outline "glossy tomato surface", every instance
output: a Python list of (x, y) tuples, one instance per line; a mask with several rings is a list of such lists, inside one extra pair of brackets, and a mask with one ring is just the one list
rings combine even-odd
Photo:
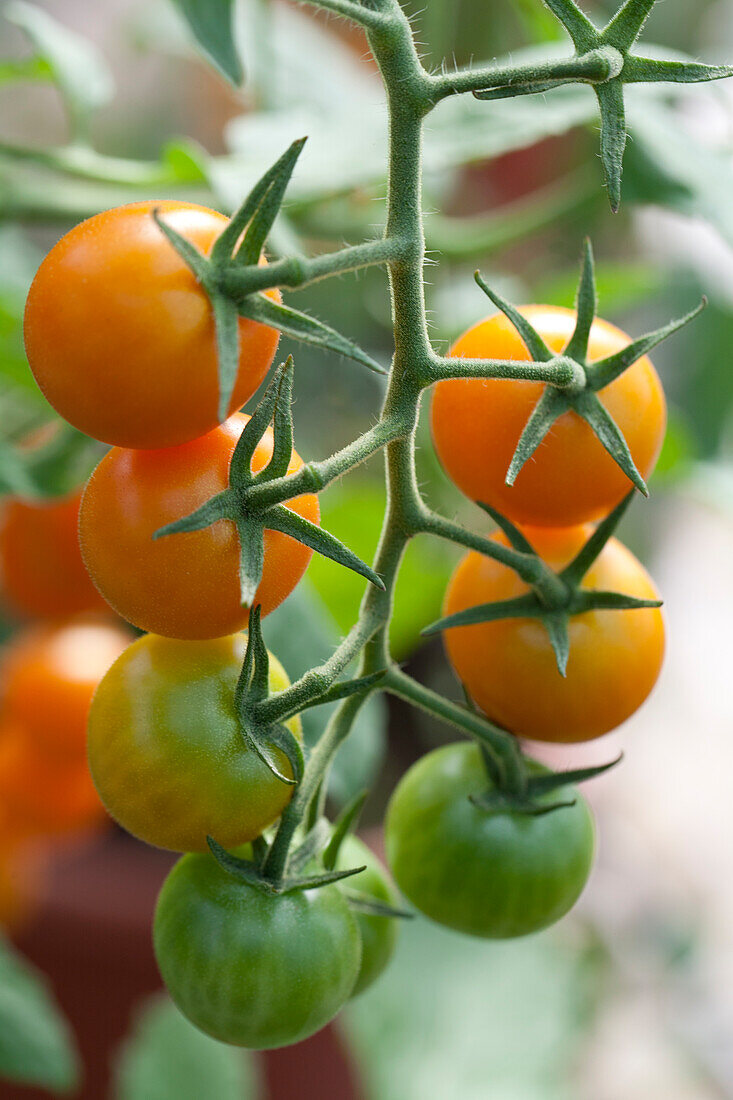
[(350, 995), (359, 970), (361, 947), (358, 925), (339, 889), (332, 885), (315, 890), (267, 896), (223, 871), (210, 855), (186, 855), (176, 864), (163, 886), (157, 904), (153, 932), (155, 952), (161, 975), (177, 1007), (200, 1029), (222, 1041), (256, 1050), (294, 1044), (319, 1030), (336, 1015)]
[[(292, 786), (278, 779), (244, 742), (234, 706), (234, 695), (246, 647), (246, 637), (241, 634), (202, 642), (183, 642), (151, 635), (143, 636), (129, 646), (105, 676), (93, 699), (88, 726), (88, 761), (94, 781), (108, 812), (127, 830), (150, 845), (181, 851), (206, 851), (208, 834), (227, 848), (255, 838), (277, 818), (292, 796)], [(270, 655), (270, 690), (282, 690), (289, 682), (281, 664)], [(299, 718), (289, 720), (290, 729), (300, 737)], [(284, 774), (292, 774), (282, 753), (279, 761)]]
[(85, 760), (86, 725), (93, 694), (106, 672), (131, 641), (130, 632), (105, 620), (82, 617), (57, 623), (41, 624), (19, 631), (5, 647), (0, 658), (0, 698), (3, 715), (21, 728), (29, 739), (37, 744), (40, 750), (55, 757), (64, 757)]
[(11, 500), (4, 505), (0, 514), (0, 582), (3, 599), (11, 611), (22, 616), (49, 618), (63, 617), (84, 612), (106, 609), (105, 603), (91, 581), (82, 561), (78, 541), (78, 519), (81, 493), (77, 492), (69, 496), (40, 503)]
[[(42, 263), (31, 286), (26, 305), (24, 331), (27, 355), (36, 380), (47, 399), (66, 420), (90, 436), (118, 446), (149, 448), (172, 446), (199, 437), (217, 426), (219, 389), (215, 332), (211, 303), (195, 277), (151, 217), (156, 208), (164, 221), (206, 255), (229, 220), (215, 211), (190, 203), (169, 200), (140, 202), (108, 210), (85, 220), (60, 239)], [(239, 318), (239, 372), (228, 412), (240, 408), (255, 392), (273, 361), (280, 333), (264, 325)], [(279, 301), (278, 291), (269, 291), (270, 296)]]
[[(212, 432), (186, 445), (153, 451), (112, 448), (94, 471), (83, 494), (80, 516), (80, 543), (85, 564), (96, 586), (120, 616), (145, 631), (181, 639), (206, 639), (234, 633), (247, 626), (250, 608), (241, 605), (239, 576), (240, 546), (235, 526), (225, 519), (199, 531), (171, 535), (154, 541), (152, 536), (160, 527), (188, 515), (228, 486), (230, 461), (248, 417), (238, 413)], [(311, 557), (311, 550), (280, 532), (266, 531), (264, 573), (255, 597), (265, 616), (282, 602), (300, 580)], [(308, 493), (288, 502), (288, 507), (313, 522), (320, 520), (317, 496)], [(268, 430), (257, 448), (251, 465), (254, 472), (263, 468), (272, 456), (273, 436)], [(288, 470), (293, 473), (303, 465), (295, 451)]]
[[(343, 886), (347, 896), (351, 893), (362, 895), (368, 900), (394, 907), (399, 904), (397, 894), (386, 870), (372, 850), (357, 837), (349, 834), (342, 843), (337, 862), (337, 869), (346, 869), (365, 866), (364, 870), (344, 881)], [(355, 911), (362, 941), (362, 958), (358, 976), (351, 997), (356, 996), (373, 984), (386, 968), (394, 952), (397, 940), (399, 919)]]
[[(589, 427), (575, 412), (568, 412), (558, 419), (510, 488), (504, 482), (521, 433), (544, 389), (543, 384), (509, 380), (460, 379), (441, 382), (435, 387), (431, 410), (433, 441), (446, 474), (472, 500), (488, 503), (518, 523), (547, 526), (567, 526), (598, 519), (613, 508), (631, 488), (628, 480)], [(663, 441), (666, 424), (666, 404), (660, 380), (649, 359), (644, 356), (598, 394), (625, 437), (638, 470), (646, 478), (653, 469)], [(476, 324), (460, 337), (449, 353), (459, 358), (532, 359), (512, 323), (500, 312)], [(574, 330), (576, 314), (561, 307), (533, 305), (521, 309), (553, 351), (563, 352)], [(588, 361), (599, 360), (624, 348), (631, 340), (621, 330), (597, 318), (590, 332)]]
[[(594, 610), (571, 618), (569, 626), (570, 647), (566, 675), (561, 676), (545, 629), (538, 619), (508, 619), (445, 630), (444, 643), (453, 668), (475, 702), (491, 719), (517, 735), (543, 741), (574, 742), (590, 740), (616, 728), (640, 707), (656, 683), (663, 660), (665, 639), (664, 620), (659, 608), (626, 610)], [(510, 568), (471, 551), (459, 562), (446, 592), (444, 612), (450, 614), (481, 604), (515, 597), (527, 591), (527, 587)], [(653, 582), (636, 558), (617, 540), (611, 538), (584, 579), (582, 588), (613, 591), (644, 599), (659, 599)], [(540, 556), (557, 571), (570, 562), (591, 532), (587, 527), (564, 529), (528, 529), (524, 530)]]
[[(464, 933), (487, 938), (513, 938), (540, 930), (562, 918), (578, 899), (590, 874), (594, 852), (594, 826), (589, 807), (573, 788), (562, 788), (538, 799), (546, 804), (575, 798), (574, 805), (535, 817), (508, 811), (489, 812), (476, 806), (469, 798), (490, 788), (477, 745), (465, 741), (435, 750), (421, 758), (401, 780), (392, 797), (386, 819), (386, 855), (397, 884), (411, 903), (432, 920)], [(528, 762), (533, 773), (545, 771), (540, 765)]]

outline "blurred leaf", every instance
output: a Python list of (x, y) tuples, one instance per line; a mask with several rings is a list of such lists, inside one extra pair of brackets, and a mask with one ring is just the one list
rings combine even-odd
[[(600, 260), (596, 270), (596, 282), (599, 304), (603, 317), (636, 305), (662, 292), (668, 280), (662, 269), (651, 264), (607, 261)], [(536, 300), (574, 309), (577, 290), (577, 272), (573, 270), (566, 273), (561, 272), (532, 287)]]
[(195, 37), (200, 48), (221, 73), (235, 86), (241, 85), (244, 79), (244, 72), (234, 39), (234, 22), (235, 0), (173, 0), (174, 4), (188, 24)]
[(467, 1100), (568, 1100), (573, 1095), (570, 1079), (584, 1017), (588, 1016), (598, 989), (583, 946), (548, 932), (507, 943), (478, 941), (418, 919), (405, 923), (393, 961), (378, 982), (361, 997), (349, 1004), (340, 1018), (363, 1078), (366, 1100), (423, 1100), (427, 1097), (457, 1097)]
[(177, 182), (205, 182), (207, 178), (208, 162), (208, 155), (204, 149), (191, 140), (179, 139), (167, 143), (162, 150), (161, 159), (164, 164), (171, 169)]
[(9, 58), (0, 60), (0, 85), (21, 80), (47, 80), (52, 78), (52, 73), (47, 63), (42, 58), (33, 57), (24, 59)]
[(677, 110), (640, 88), (629, 104), (630, 127), (633, 140), (629, 145), (624, 178), (624, 192), (627, 200), (665, 206), (689, 216), (703, 218), (713, 225), (729, 243), (733, 243), (733, 206), (730, 201), (733, 184), (733, 160), (727, 146), (717, 149), (699, 142), (690, 127), (683, 122)]
[(257, 1100), (262, 1095), (255, 1061), (250, 1053), (214, 1040), (199, 1030), (184, 1017), (167, 997), (158, 995), (146, 1001), (137, 1016), (133, 1033), (125, 1042), (120, 1052), (116, 1070), (115, 1100), (200, 1100), (204, 1097), (220, 1100)]
[[(282, 663), (292, 681), (325, 660), (337, 646), (341, 638), (340, 630), (318, 593), (309, 583), (317, 556), (313, 556), (306, 578), (280, 606), (263, 621), (263, 631), (266, 644)], [(370, 786), (381, 764), (385, 750), (387, 710), (383, 697), (376, 693), (362, 708), (350, 735), (337, 754), (329, 781), (329, 794), (340, 806), (359, 791)], [(338, 704), (330, 704), (306, 710), (302, 715), (305, 744), (311, 747), (322, 733), (328, 719)], [(356, 612), (344, 628), (344, 634), (352, 625), (356, 618)], [(334, 566), (335, 571), (340, 574), (347, 571)]]
[(91, 115), (110, 100), (114, 89), (111, 75), (104, 61), (90, 42), (69, 30), (41, 8), (22, 0), (13, 0), (4, 9), (5, 17), (23, 29), (28, 36), (41, 60), (47, 64), (63, 98), (68, 111), (74, 137), (86, 136)]
[(667, 427), (662, 449), (651, 479), (652, 492), (661, 481), (665, 486), (681, 480), (689, 474), (698, 455), (696, 441), (686, 418), (679, 410), (669, 409)]
[(33, 968), (6, 943), (0, 941), (0, 1077), (41, 1087), (57, 1092), (71, 1092), (78, 1082), (80, 1066), (74, 1042), (69, 1028), (49, 990), (44, 977)]
[[(445, 590), (455, 556), (449, 548), (434, 540), (422, 539), (411, 544), (404, 557), (396, 589), (393, 615), (390, 628), (390, 640), (393, 654), (398, 661), (406, 658), (423, 640), (420, 635), (422, 627), (439, 615)], [(322, 522), (366, 561), (373, 561), (385, 507), (384, 489), (380, 484), (352, 479), (347, 483), (334, 485), (321, 500)], [(309, 578), (343, 632), (348, 630), (356, 618), (364, 588), (360, 579), (335, 568), (329, 562), (313, 559), (309, 569)]]

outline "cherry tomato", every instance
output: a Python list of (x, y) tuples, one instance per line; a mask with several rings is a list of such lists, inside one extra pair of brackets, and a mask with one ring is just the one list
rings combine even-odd
[(0, 802), (5, 806), (11, 828), (21, 836), (56, 836), (86, 831), (104, 822), (104, 812), (84, 759), (61, 759), (48, 755), (18, 726), (5, 722), (0, 729)]
[[(356, 837), (349, 835), (344, 840), (339, 850), (337, 869), (347, 869), (365, 865), (365, 870), (343, 881), (343, 888), (347, 897), (351, 894), (363, 895), (366, 899), (393, 907), (398, 904), (397, 894), (384, 867), (369, 847)], [(360, 969), (351, 996), (355, 997), (373, 984), (386, 968), (395, 950), (398, 932), (398, 919), (381, 915), (357, 911), (355, 913), (362, 941), (362, 953)]]
[(91, 581), (81, 559), (78, 542), (78, 521), (80, 492), (70, 496), (36, 504), (13, 499), (4, 505), (0, 519), (0, 574), (5, 601), (13, 612), (28, 617), (58, 618), (84, 612), (106, 609), (105, 603)]
[(210, 855), (187, 855), (178, 861), (163, 885), (156, 908), (153, 932), (155, 953), (162, 978), (179, 1009), (200, 1029), (224, 1042), (255, 1049), (268, 1049), (296, 1043), (322, 1028), (340, 1010), (351, 993), (359, 970), (361, 947), (358, 925), (338, 887), (332, 885), (313, 890), (269, 896), (227, 874)]
[[(88, 726), (88, 759), (94, 781), (107, 810), (125, 829), (149, 844), (178, 851), (206, 851), (208, 834), (227, 848), (255, 838), (278, 817), (291, 798), (293, 787), (277, 778), (244, 742), (234, 705), (234, 694), (245, 652), (246, 638), (241, 634), (203, 642), (183, 642), (152, 635), (141, 637), (126, 649), (103, 679), (93, 699)], [(270, 656), (270, 690), (281, 690), (290, 683), (279, 661)], [(289, 720), (289, 728), (300, 737), (299, 718)], [(284, 756), (279, 755), (283, 773), (292, 774)]]
[[(594, 823), (586, 801), (573, 788), (561, 788), (539, 798), (545, 804), (575, 799), (575, 804), (534, 817), (509, 810), (483, 810), (469, 799), (491, 789), (477, 746), (466, 741), (439, 748), (422, 757), (403, 777), (390, 800), (386, 821), (386, 849), (388, 861), (400, 890), (422, 913), (439, 923), (462, 932), (486, 938), (513, 938), (543, 929), (563, 917), (577, 901), (588, 879), (594, 855)], [(541, 765), (528, 761), (532, 775), (546, 771)]]
[(25, 924), (35, 911), (42, 889), (47, 863), (47, 854), (45, 850), (27, 842), (6, 842), (4, 835), (0, 841), (0, 927), (5, 931), (15, 932)]
[[(653, 688), (660, 671), (664, 652), (664, 623), (660, 609), (594, 610), (571, 618), (569, 628), (570, 643), (566, 677), (559, 673), (547, 633), (539, 619), (508, 619), (445, 630), (444, 638), (449, 660), (475, 702), (494, 721), (521, 736), (544, 741), (573, 742), (594, 739), (621, 724), (640, 707)], [(459, 563), (446, 592), (444, 614), (451, 614), (479, 604), (516, 597), (528, 589), (512, 570), (478, 553), (470, 552)], [(617, 539), (610, 539), (581, 584), (583, 588), (614, 591), (644, 599), (659, 598), (652, 581), (637, 559)], [(526, 534), (541, 557), (557, 570), (569, 563), (588, 537), (591, 529), (582, 527), (565, 529), (529, 528)]]
[[(218, 422), (219, 384), (215, 333), (211, 303), (196, 278), (153, 220), (152, 213), (157, 208), (165, 222), (206, 255), (228, 222), (222, 214), (195, 204), (168, 200), (139, 202), (102, 212), (77, 225), (55, 245), (39, 267), (27, 298), (24, 331), (28, 361), (41, 390), (60, 415), (87, 435), (118, 446), (149, 448), (173, 446), (211, 432)], [(239, 371), (228, 412), (241, 408), (257, 389), (273, 361), (280, 333), (269, 327), (240, 317), (239, 324)], [(279, 293), (273, 290), (267, 294), (279, 302)]]
[(25, 735), (46, 753), (83, 760), (85, 755), (87, 717), (95, 689), (106, 672), (131, 640), (128, 632), (110, 623), (82, 618), (61, 623), (40, 625), (17, 633), (5, 649), (0, 666), (0, 694), (4, 715), (22, 729)]
[[(542, 392), (543, 384), (509, 380), (459, 379), (437, 383), (432, 400), (432, 434), (437, 453), (449, 477), (472, 500), (488, 503), (518, 523), (547, 526), (567, 526), (594, 520), (609, 512), (630, 489), (629, 481), (588, 426), (574, 411), (559, 418), (510, 488), (504, 481), (521, 434)], [(648, 357), (643, 357), (598, 394), (626, 439), (638, 470), (645, 478), (653, 469), (662, 445), (666, 423), (666, 404), (660, 381)], [(525, 360), (532, 358), (511, 322), (500, 312), (474, 325), (458, 339), (449, 353), (456, 357)], [(575, 327), (575, 312), (563, 308), (537, 305), (521, 309), (553, 351), (563, 351)], [(597, 318), (590, 331), (589, 361), (599, 360), (624, 348), (630, 341), (621, 330)]]
[[(208, 435), (178, 447), (152, 451), (112, 449), (93, 472), (83, 496), (80, 514), (81, 552), (90, 575), (107, 601), (122, 617), (143, 630), (175, 638), (204, 639), (235, 633), (247, 625), (250, 609), (241, 605), (239, 572), (240, 546), (235, 526), (226, 519), (200, 531), (170, 535), (153, 542), (152, 536), (159, 528), (190, 513), (228, 485), (229, 466), (237, 441), (249, 418), (238, 413)], [(264, 616), (280, 604), (300, 580), (311, 557), (311, 550), (280, 532), (265, 531), (265, 569), (256, 596)], [(308, 493), (289, 502), (288, 506), (314, 523), (319, 521), (318, 497)], [(251, 469), (261, 470), (272, 456), (273, 436), (268, 431), (255, 452)], [(293, 472), (303, 465), (295, 451), (288, 471)]]

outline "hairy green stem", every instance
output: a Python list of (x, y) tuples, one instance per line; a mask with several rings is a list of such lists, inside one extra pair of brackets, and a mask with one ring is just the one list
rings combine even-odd
[(385, 263), (400, 256), (406, 249), (405, 243), (397, 238), (390, 237), (367, 242), (310, 258), (290, 256), (276, 261), (266, 266), (241, 268), (229, 265), (221, 272), (219, 279), (222, 291), (233, 300), (257, 291), (276, 286), (297, 289), (306, 287), (317, 281), (338, 274), (355, 271), (366, 267)]
[(452, 94), (481, 91), (491, 88), (510, 88), (522, 84), (542, 82), (556, 85), (576, 81), (602, 83), (619, 75), (623, 64), (623, 58), (619, 52), (611, 47), (599, 47), (581, 55), (522, 66), (489, 66), (433, 76), (431, 80), (432, 96), (434, 104)]

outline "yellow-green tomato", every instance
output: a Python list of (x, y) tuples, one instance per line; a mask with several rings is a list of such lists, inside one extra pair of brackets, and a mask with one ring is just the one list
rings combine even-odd
[[(339, 851), (336, 869), (343, 870), (365, 865), (365, 870), (343, 881), (343, 888), (348, 893), (353, 892), (364, 895), (366, 899), (394, 907), (398, 904), (398, 897), (385, 868), (369, 847), (356, 837), (349, 835), (343, 841)], [(362, 939), (362, 956), (360, 970), (352, 993), (352, 997), (364, 991), (381, 975), (393, 955), (398, 933), (398, 919), (354, 910)]]
[[(148, 844), (177, 851), (206, 851), (208, 835), (227, 848), (255, 838), (280, 815), (292, 796), (292, 786), (278, 779), (244, 742), (234, 706), (234, 694), (246, 647), (246, 635), (239, 634), (195, 643), (146, 634), (128, 647), (106, 673), (93, 698), (88, 725), (88, 756), (91, 773), (100, 796), (110, 815), (125, 829)], [(290, 683), (280, 663), (270, 654), (270, 691), (282, 690)], [(284, 775), (292, 774), (287, 759), (280, 753), (280, 767)], [(300, 738), (299, 718), (289, 720), (288, 727)]]
[(159, 895), (153, 926), (154, 949), (160, 973), (175, 1004), (197, 1027), (221, 1041), (253, 1049), (268, 1049), (296, 1043), (321, 1029), (336, 1015), (351, 994), (360, 967), (361, 939), (357, 923), (339, 887), (334, 886), (270, 896), (224, 871), (210, 855), (189, 854), (180, 859), (168, 876)]

